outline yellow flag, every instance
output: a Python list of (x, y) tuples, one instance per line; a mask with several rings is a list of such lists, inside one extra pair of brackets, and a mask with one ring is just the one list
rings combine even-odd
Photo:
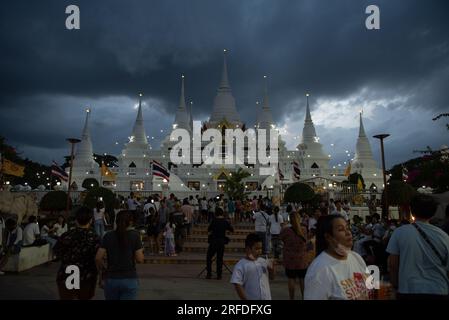
[(349, 177), (351, 170), (351, 162), (349, 162), (348, 166), (345, 171), (344, 175), (347, 177)]
[(24, 171), (25, 167), (17, 164), (13, 162), (6, 159), (3, 159), (3, 161), (2, 170), (4, 174), (16, 176), (21, 177), (25, 176), (24, 175)]
[(358, 177), (357, 188), (358, 191), (362, 191), (363, 189), (363, 184), (360, 177)]
[(101, 169), (101, 174), (105, 179), (110, 180), (115, 180), (116, 177), (114, 173), (103, 163), (102, 162)]

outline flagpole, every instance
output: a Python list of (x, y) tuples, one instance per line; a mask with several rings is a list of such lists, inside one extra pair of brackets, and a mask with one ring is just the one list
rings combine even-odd
[(102, 159), (100, 170), (100, 187), (103, 187), (103, 170), (104, 162)]
[(4, 167), (3, 161), (3, 157), (0, 153), (0, 165), (1, 163), (0, 170), (0, 187), (2, 191), (3, 189), (4, 182), (3, 180), (4, 176), (3, 171), (3, 165)]
[(75, 144), (81, 141), (81, 140), (74, 138), (67, 138), (69, 139), (65, 139), (71, 144), (71, 157), (70, 166), (68, 186), (67, 192), (66, 211), (66, 217), (68, 217), (69, 216), (70, 200), (71, 182), (72, 178), (72, 174), (74, 155), (74, 148)]
[(53, 172), (52, 174), (53, 170), (51, 168), (50, 175), (50, 191), (52, 191), (53, 187), (52, 183), (53, 185)]

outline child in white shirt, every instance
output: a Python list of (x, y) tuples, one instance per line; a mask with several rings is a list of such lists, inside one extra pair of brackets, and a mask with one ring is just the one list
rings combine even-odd
[(242, 300), (271, 300), (271, 294), (270, 290), (269, 279), (273, 280), (275, 274), (274, 265), (265, 259), (258, 256), (262, 253), (262, 241), (258, 235), (254, 233), (247, 235), (245, 243), (246, 256), (235, 265), (230, 282), (234, 285), (238, 295)]

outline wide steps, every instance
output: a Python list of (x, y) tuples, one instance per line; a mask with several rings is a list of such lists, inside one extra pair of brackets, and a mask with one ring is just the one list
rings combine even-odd
[[(185, 240), (183, 244), (183, 250), (177, 257), (168, 257), (162, 254), (146, 254), (145, 259), (145, 263), (150, 264), (205, 264), (208, 245), (208, 224), (204, 223), (192, 226), (191, 233)], [(224, 263), (231, 266), (238, 262), (245, 254), (245, 239), (248, 234), (254, 232), (254, 223), (239, 223), (234, 225), (234, 232), (232, 233), (226, 232), (231, 242), (225, 246)], [(147, 252), (151, 250), (149, 247), (149, 240), (147, 235), (142, 236)]]
[[(206, 253), (182, 252), (178, 256), (174, 257), (170, 257), (162, 255), (153, 255), (149, 254), (145, 256), (144, 264), (192, 264), (206, 266)], [(246, 255), (243, 253), (225, 253), (223, 258), (224, 264), (231, 268), (241, 259)], [(282, 267), (282, 260), (275, 260), (275, 265)], [(215, 263), (215, 259), (212, 264), (212, 268), (215, 269), (216, 261)]]
[[(145, 263), (148, 264), (196, 264), (205, 266), (206, 262), (206, 254), (187, 252), (181, 252), (178, 256), (170, 257), (162, 255), (145, 255)], [(223, 258), (224, 263), (229, 266), (235, 265), (245, 254), (225, 254)], [(215, 262), (214, 260), (213, 265), (215, 269)]]
[[(208, 235), (204, 235), (202, 234), (200, 235), (190, 235), (187, 240), (190, 242), (208, 243)], [(233, 235), (227, 235), (230, 240), (230, 243), (244, 243), (246, 238), (246, 235), (235, 235), (231, 234)]]
[[(254, 230), (254, 223), (249, 224), (245, 223), (239, 223), (231, 226), (235, 229), (233, 230), (250, 230), (250, 231)], [(209, 226), (209, 224), (197, 224), (199, 225), (194, 225), (193, 228), (196, 229), (203, 230), (203, 229), (207, 230)]]
[[(186, 241), (183, 245), (183, 251), (188, 252), (196, 252), (207, 253), (208, 245), (207, 243), (196, 242)], [(242, 253), (242, 255), (245, 251), (244, 243), (232, 243), (232, 242), (225, 246), (225, 252), (234, 253)]]
[[(250, 233), (254, 232), (254, 230), (236, 230), (232, 233), (227, 232), (227, 235), (236, 235), (245, 236), (245, 237)], [(192, 230), (191, 233), (191, 235), (208, 235), (208, 231), (206, 230)]]

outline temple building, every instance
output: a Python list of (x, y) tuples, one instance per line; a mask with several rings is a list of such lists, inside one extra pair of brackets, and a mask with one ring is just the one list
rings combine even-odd
[[(80, 189), (86, 178), (95, 178), (102, 185), (121, 191), (143, 190), (150, 191), (191, 192), (202, 193), (223, 191), (225, 178), (240, 168), (249, 172), (250, 176), (244, 180), (245, 189), (249, 191), (273, 189), (274, 184), (279, 183), (285, 187), (294, 182), (303, 181), (325, 189), (331, 186), (333, 182), (340, 182), (347, 179), (344, 168), (329, 168), (330, 155), (326, 155), (313, 123), (309, 101), (309, 94), (306, 94), (306, 113), (300, 142), (295, 150), (288, 150), (281, 136), (277, 134), (277, 145), (270, 140), (269, 129), (277, 130), (273, 118), (269, 101), (268, 82), (265, 76), (263, 99), (261, 104), (256, 104), (257, 110), (253, 125), (248, 125), (241, 120), (229, 80), (227, 59), (225, 50), (221, 79), (213, 102), (209, 119), (201, 124), (201, 132), (210, 129), (216, 129), (223, 133), (219, 156), (224, 162), (208, 164), (202, 159), (196, 162), (193, 156), (194, 152), (185, 153), (190, 163), (172, 163), (170, 153), (177, 142), (169, 138), (175, 129), (184, 129), (190, 134), (194, 133), (194, 122), (192, 116), (192, 103), (188, 108), (185, 99), (185, 79), (182, 75), (179, 104), (174, 117), (172, 128), (157, 150), (148, 144), (142, 107), (142, 94), (140, 94), (136, 119), (129, 140), (118, 157), (118, 167), (110, 168), (115, 174), (114, 181), (103, 179), (99, 166), (93, 157), (93, 149), (89, 129), (89, 119), (91, 112), (87, 110), (81, 143), (77, 147), (73, 166), (72, 181)], [(260, 158), (252, 159), (251, 147), (259, 147), (260, 139), (244, 139), (244, 159), (238, 164), (234, 162), (226, 164), (226, 158), (236, 150), (228, 150), (224, 140), (225, 129), (240, 129), (245, 133), (259, 129), (266, 129), (267, 157), (277, 148), (278, 155), (278, 164), (260, 163)], [(373, 158), (370, 144), (363, 125), (362, 115), (360, 113), (360, 126), (357, 140), (355, 157), (351, 165), (351, 173), (357, 172), (363, 176), (367, 188), (383, 190), (382, 172)], [(153, 174), (151, 161), (155, 161), (170, 171), (170, 178), (166, 180)], [(190, 152), (196, 148), (200, 153), (211, 141), (201, 141), (196, 144), (190, 141)], [(300, 173), (299, 180), (293, 173), (293, 162), (299, 165)], [(146, 128), (150, 133), (152, 128)]]

